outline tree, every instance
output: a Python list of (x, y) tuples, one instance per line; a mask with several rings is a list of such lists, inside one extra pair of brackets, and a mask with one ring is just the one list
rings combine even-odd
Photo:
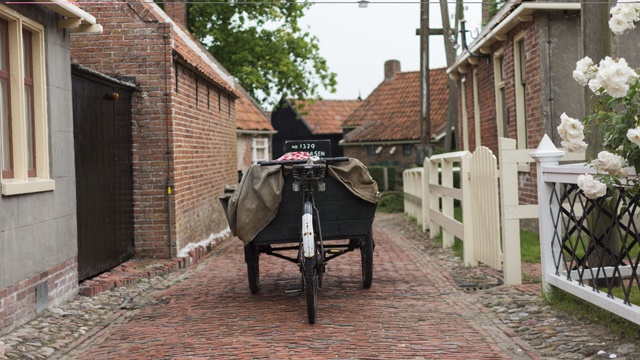
[(335, 93), (336, 73), (329, 71), (326, 60), (319, 55), (319, 40), (308, 32), (302, 31), (298, 24), (306, 9), (310, 7), (310, 3), (297, 3), (291, 0), (272, 2), (265, 0), (255, 0), (251, 5), (244, 2), (240, 4), (230, 0), (227, 4), (211, 3), (206, 0), (191, 1), (188, 10), (188, 27), (193, 36), (201, 42), (231, 74), (237, 77), (243, 88), (260, 102), (276, 102), (283, 96), (301, 99), (316, 97), (320, 87)]

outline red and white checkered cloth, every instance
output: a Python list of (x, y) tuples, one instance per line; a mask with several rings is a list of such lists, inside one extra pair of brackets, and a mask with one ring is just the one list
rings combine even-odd
[(291, 152), (285, 154), (279, 158), (273, 161), (282, 161), (299, 160), (303, 160), (307, 159), (311, 157), (311, 155), (305, 152)]

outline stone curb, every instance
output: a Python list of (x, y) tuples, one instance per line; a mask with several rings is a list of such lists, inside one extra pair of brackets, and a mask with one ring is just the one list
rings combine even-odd
[(159, 276), (173, 273), (179, 270), (189, 268), (199, 264), (214, 250), (233, 237), (229, 236), (216, 238), (212, 241), (213, 246), (208, 247), (200, 246), (188, 252), (189, 256), (183, 257), (176, 257), (170, 260), (160, 260), (154, 264), (152, 269), (146, 270), (139, 270), (135, 268), (136, 260), (130, 260), (112, 269), (93, 278), (86, 280), (79, 284), (79, 293), (86, 296), (91, 297), (99, 293), (118, 287), (138, 282), (142, 279), (148, 279), (155, 276)]

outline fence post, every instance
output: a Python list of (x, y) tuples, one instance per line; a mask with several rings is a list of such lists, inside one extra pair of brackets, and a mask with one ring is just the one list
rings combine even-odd
[[(463, 254), (463, 263), (467, 266), (477, 266), (478, 262), (475, 256), (475, 245), (474, 234), (478, 228), (477, 224), (473, 224), (473, 211), (481, 211), (479, 207), (473, 208), (472, 194), (471, 191), (470, 174), (471, 160), (473, 155), (468, 151), (462, 158), (460, 162), (460, 187), (462, 191), (462, 220), (464, 231)], [(480, 206), (483, 204), (476, 204)]]
[[(403, 171), (402, 175), (403, 181), (403, 194), (406, 194), (408, 189), (408, 173), (407, 171)], [(403, 196), (404, 208), (404, 212), (405, 214), (409, 214), (409, 204), (407, 196)]]
[[(429, 184), (438, 184), (438, 163), (431, 160), (430, 159), (428, 164), (429, 170), (429, 178), (428, 180)], [(438, 212), (440, 211), (439, 199), (438, 195), (429, 191), (429, 195), (430, 207), (429, 211), (434, 210)], [(430, 237), (433, 238), (437, 236), (441, 231), (441, 227), (436, 223), (431, 221), (429, 226), (430, 230)]]
[(422, 190), (422, 202), (423, 232), (425, 232), (428, 227), (430, 229), (431, 224), (430, 211), (431, 206), (430, 201), (429, 175), (429, 158), (425, 157), (423, 164), (423, 168), (422, 183), (421, 182)]
[(548, 280), (548, 274), (556, 274), (556, 267), (554, 261), (553, 254), (561, 254), (560, 242), (561, 236), (561, 221), (558, 222), (558, 227), (554, 226), (551, 213), (559, 214), (561, 204), (557, 202), (550, 202), (554, 185), (544, 181), (543, 167), (548, 166), (558, 166), (560, 160), (565, 154), (565, 152), (557, 149), (549, 138), (546, 134), (535, 152), (529, 154), (536, 162), (539, 220), (541, 259), (541, 264), (542, 286), (544, 294), (548, 293), (550, 286)]
[[(453, 162), (448, 159), (442, 159), (441, 166), (441, 178), (442, 180), (441, 184), (442, 186), (452, 188), (453, 186)], [(454, 199), (448, 196), (442, 195), (442, 213), (450, 218), (454, 218)], [(454, 235), (450, 231), (443, 227), (443, 248), (451, 248), (454, 244)]]
[(505, 159), (504, 151), (512, 150), (516, 150), (516, 140), (505, 138), (499, 138), (498, 145), (499, 149), (500, 193), (501, 191), (500, 203), (502, 230), (503, 258), (503, 274), (505, 284), (512, 285), (517, 285), (522, 284), (521, 271), (520, 223), (520, 219), (509, 219), (505, 210), (506, 206), (519, 206), (519, 200), (517, 162)]

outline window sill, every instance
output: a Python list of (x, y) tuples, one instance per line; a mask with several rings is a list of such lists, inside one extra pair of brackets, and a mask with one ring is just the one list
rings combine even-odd
[(29, 178), (27, 181), (14, 179), (2, 179), (2, 195), (6, 196), (33, 193), (40, 192), (51, 191), (55, 189), (55, 181), (50, 179), (36, 178)]

